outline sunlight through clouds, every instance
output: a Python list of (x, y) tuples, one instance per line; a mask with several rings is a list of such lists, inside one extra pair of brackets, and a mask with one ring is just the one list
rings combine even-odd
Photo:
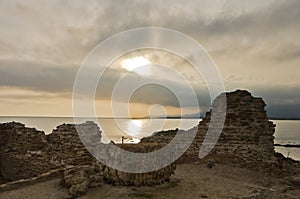
[(149, 75), (150, 71), (150, 67), (151, 62), (147, 59), (144, 57), (138, 56), (140, 57), (135, 57), (126, 59), (121, 62), (121, 66), (128, 71), (133, 71), (141, 75)]

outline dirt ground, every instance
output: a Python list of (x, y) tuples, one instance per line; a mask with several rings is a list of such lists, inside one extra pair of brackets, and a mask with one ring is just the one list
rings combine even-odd
[[(108, 185), (104, 185), (101, 187), (91, 189), (84, 195), (79, 197), (80, 199), (125, 198), (123, 199), (136, 198), (142, 198), (165, 199), (169, 198), (188, 199), (208, 198), (217, 199), (256, 199), (268, 198), (273, 199), (281, 198), (288, 199), (300, 199), (300, 186), (296, 187), (292, 182), (284, 178), (273, 177), (253, 171), (234, 167), (226, 165), (217, 165), (210, 169), (204, 164), (194, 164), (178, 165), (174, 176), (172, 176), (171, 181), (162, 185), (147, 187), (119, 187)], [(59, 184), (59, 179), (54, 179), (48, 181), (22, 187), (15, 190), (7, 191), (0, 193), (0, 199), (7, 199), (32, 198), (39, 199), (62, 199), (67, 197), (66, 189), (62, 188)]]

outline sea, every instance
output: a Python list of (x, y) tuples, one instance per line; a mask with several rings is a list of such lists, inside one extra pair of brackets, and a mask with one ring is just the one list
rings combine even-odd
[[(64, 123), (69, 124), (78, 123), (82, 123), (86, 121), (91, 121), (98, 122), (102, 131), (102, 142), (107, 143), (113, 141), (119, 143), (123, 140), (128, 143), (138, 143), (141, 138), (149, 136), (156, 132), (164, 130), (180, 129), (187, 130), (192, 128), (198, 124), (200, 120), (198, 119), (120, 119), (98, 118), (76, 118), (76, 122), (72, 117), (0, 117), (0, 123), (10, 122), (12, 121), (24, 123), (28, 127), (33, 127), (46, 133), (44, 134), (49, 134), (59, 125)], [(276, 124), (276, 128), (274, 136), (274, 140), (275, 144), (286, 145), (300, 145), (300, 120), (272, 120)], [(283, 154), (285, 157), (289, 157), (296, 160), (300, 160), (300, 148), (294, 147), (275, 146), (276, 151)]]

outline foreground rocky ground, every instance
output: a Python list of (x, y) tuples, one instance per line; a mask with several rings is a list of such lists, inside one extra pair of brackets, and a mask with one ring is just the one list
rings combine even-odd
[[(217, 164), (211, 168), (207, 168), (207, 164), (199, 163), (178, 165), (176, 170), (170, 181), (161, 185), (140, 187), (130, 186), (114, 186), (106, 184), (96, 188), (90, 189), (89, 192), (79, 198), (84, 199), (113, 198), (156, 198), (160, 199), (167, 198), (211, 198), (216, 199), (220, 198), (237, 199), (249, 199), (255, 198), (260, 199), (264, 198), (269, 199), (282, 199), (280, 198), (296, 199), (300, 198), (300, 183), (296, 176), (290, 178), (271, 176), (246, 169), (239, 168), (228, 165), (221, 165)], [(60, 184), (60, 179), (55, 178), (50, 180), (32, 185), (24, 186), (16, 190), (6, 191), (0, 193), (0, 199), (6, 199), (32, 198), (39, 199), (63, 199), (69, 197), (67, 189), (63, 188)]]

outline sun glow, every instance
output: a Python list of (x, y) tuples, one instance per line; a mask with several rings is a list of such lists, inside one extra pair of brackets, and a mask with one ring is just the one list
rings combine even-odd
[(139, 128), (141, 128), (143, 125), (143, 121), (141, 120), (132, 120), (131, 122), (136, 126)]
[(141, 119), (142, 120), (137, 119), (133, 119), (131, 120), (130, 120), (127, 126), (127, 134), (133, 137), (140, 138), (142, 138), (141, 137), (146, 130), (147, 132), (147, 128), (150, 128), (151, 122), (151, 120)]
[(152, 63), (149, 60), (144, 57), (140, 56), (139, 57), (129, 58), (122, 61), (121, 64), (122, 68), (126, 69), (128, 71), (133, 71), (140, 74), (145, 74), (149, 72), (149, 65)]

